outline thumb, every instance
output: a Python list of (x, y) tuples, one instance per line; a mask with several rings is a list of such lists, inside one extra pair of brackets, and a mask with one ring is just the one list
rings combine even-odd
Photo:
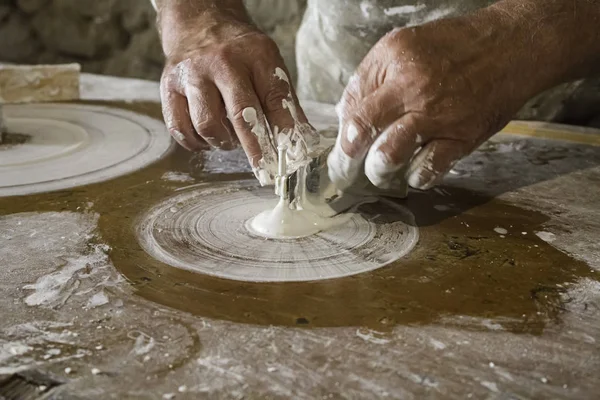
[(380, 134), (403, 114), (403, 105), (398, 103), (397, 97), (391, 90), (380, 89), (366, 97), (352, 110), (344, 110), (340, 115), (340, 127), (336, 143), (328, 158), (328, 163), (330, 179), (342, 190), (352, 185), (362, 172), (364, 161), (370, 147)]

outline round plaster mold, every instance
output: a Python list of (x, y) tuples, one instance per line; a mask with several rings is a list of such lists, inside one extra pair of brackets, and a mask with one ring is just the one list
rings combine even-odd
[(252, 233), (247, 224), (253, 217), (272, 206), (273, 196), (272, 189), (257, 187), (255, 182), (242, 181), (234, 183), (205, 184), (183, 191), (153, 207), (142, 217), (137, 230), (138, 240), (145, 251), (157, 260), (174, 267), (231, 280), (261, 282), (309, 281), (344, 277), (377, 269), (399, 259), (409, 253), (417, 243), (419, 235), (411, 214), (408, 210), (392, 201), (381, 199), (376, 203), (360, 205), (345, 222), (311, 236), (293, 239), (268, 239)]
[(61, 190), (104, 181), (136, 171), (164, 157), (173, 146), (170, 138), (163, 123), (152, 118), (129, 111), (101, 106), (68, 104), (4, 105), (6, 140), (0, 147), (0, 196), (24, 195)]

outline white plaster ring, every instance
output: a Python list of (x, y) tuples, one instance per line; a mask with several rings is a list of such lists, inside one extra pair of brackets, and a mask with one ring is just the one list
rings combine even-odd
[(250, 232), (247, 227), (248, 221), (272, 205), (273, 194), (271, 189), (258, 187), (254, 180), (234, 183), (207, 184), (179, 193), (154, 207), (143, 216), (138, 227), (138, 239), (143, 249), (154, 258), (171, 266), (199, 273), (232, 280), (260, 282), (309, 281), (345, 277), (374, 270), (385, 266), (409, 253), (418, 241), (418, 228), (414, 227), (412, 214), (404, 208), (390, 201), (383, 199), (376, 203), (362, 205), (347, 222), (311, 236), (295, 239), (268, 239)]
[(22, 144), (0, 146), (0, 196), (22, 195), (61, 190), (108, 180), (140, 169), (162, 158), (174, 147), (163, 122), (133, 112), (101, 106), (66, 104), (30, 104), (26, 105), (8, 105), (4, 107), (6, 129), (9, 133), (25, 135), (28, 139)]

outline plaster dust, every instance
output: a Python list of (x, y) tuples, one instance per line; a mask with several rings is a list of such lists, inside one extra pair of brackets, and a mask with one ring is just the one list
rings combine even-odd
[[(287, 224), (273, 223), (285, 232), (261, 231), (264, 226), (256, 221), (255, 216), (273, 208), (272, 193), (269, 189), (259, 189), (250, 181), (226, 184), (203, 185), (180, 193), (156, 205), (141, 219), (137, 235), (141, 246), (153, 257), (177, 268), (223, 278), (254, 282), (307, 281), (348, 276), (382, 267), (408, 254), (418, 242), (418, 231), (413, 222), (410, 212), (400, 206), (382, 200), (378, 204), (359, 205), (356, 212), (326, 220), (315, 215), (312, 223), (317, 222), (317, 226), (303, 222), (304, 231)], [(265, 240), (263, 236), (276, 236), (287, 233), (286, 229), (292, 229), (291, 236), (299, 236), (299, 239)], [(292, 222), (305, 216), (302, 212), (290, 211)], [(377, 216), (385, 211), (386, 218)]]
[(5, 105), (6, 130), (10, 133), (28, 136), (28, 140), (20, 144), (4, 148), (0, 160), (0, 196), (20, 195), (65, 189), (110, 179), (142, 168), (166, 155), (172, 147), (171, 141), (165, 133), (164, 124), (149, 117), (121, 110), (104, 107), (67, 104), (53, 104), (35, 105)]

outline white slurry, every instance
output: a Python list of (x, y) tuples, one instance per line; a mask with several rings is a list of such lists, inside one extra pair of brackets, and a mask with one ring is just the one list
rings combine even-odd
[(264, 186), (273, 183), (275, 170), (276, 172), (277, 164), (273, 147), (267, 129), (267, 125), (263, 117), (259, 118), (257, 110), (251, 107), (247, 107), (242, 112), (242, 116), (245, 122), (248, 123), (251, 128), (252, 133), (256, 135), (262, 153), (262, 157), (255, 165), (254, 160), (251, 161), (254, 173), (260, 184)]
[(497, 233), (501, 235), (505, 235), (509, 233), (508, 232), (505, 228), (499, 227), (495, 227), (494, 230)]
[(347, 141), (350, 143), (354, 143), (354, 142), (358, 136), (358, 130), (355, 125), (351, 124), (350, 124), (347, 131), (346, 136)]
[[(268, 238), (297, 238), (311, 235), (331, 226), (332, 220), (326, 219), (311, 211), (304, 210), (296, 203), (292, 206), (287, 199), (287, 176), (308, 165), (314, 155), (315, 148), (319, 143), (319, 135), (309, 124), (300, 121), (290, 82), (285, 72), (280, 68), (275, 68), (274, 76), (288, 85), (288, 96), (282, 100), (282, 107), (288, 111), (294, 122), (293, 128), (280, 130), (277, 126), (269, 127), (267, 120), (265, 128), (259, 124), (256, 110), (249, 108), (243, 109), (243, 119), (252, 126), (252, 131), (257, 135), (263, 155), (254, 171), (261, 185), (275, 181), (276, 189), (280, 196), (280, 200), (274, 208), (266, 210), (255, 217), (249, 224), (249, 229), (258, 234)], [(275, 161), (271, 155), (274, 146), (278, 147)], [(305, 182), (299, 182), (300, 187), (304, 187)], [(275, 174), (275, 162), (277, 166), (277, 174)]]
[(300, 197), (296, 198), (290, 203), (290, 194), (288, 185), (287, 162), (287, 158), (286, 153), (288, 149), (287, 145), (278, 145), (278, 172), (276, 178), (275, 193), (279, 195), (279, 200), (273, 209), (269, 208), (250, 220), (247, 224), (250, 231), (256, 234), (269, 238), (299, 238), (312, 235), (333, 226), (331, 222), (335, 219), (325, 218), (311, 210), (306, 210), (301, 206), (305, 202), (303, 196), (306, 192), (306, 183), (302, 178), (304, 175), (299, 176), (298, 188)]
[(165, 173), (164, 173), (161, 178), (163, 180), (173, 182), (194, 182), (194, 178), (192, 178), (189, 174), (181, 172), (170, 171)]
[(556, 239), (556, 235), (550, 232), (542, 231), (535, 233), (537, 237), (548, 243), (551, 243), (555, 241)]
[(280, 130), (275, 126), (272, 132), (276, 142), (275, 146), (285, 145), (287, 148), (286, 157), (287, 155), (287, 169), (288, 173), (294, 172), (299, 168), (306, 165), (310, 162), (312, 154), (318, 146), (320, 141), (320, 137), (313, 127), (307, 123), (300, 121), (296, 102), (292, 94), (292, 87), (289, 79), (284, 71), (280, 68), (276, 68), (274, 76), (288, 85), (288, 97), (282, 100), (282, 105), (284, 109), (288, 110), (294, 122), (294, 126), (290, 129), (284, 129)]
[(312, 211), (301, 209), (296, 209), (291, 206), (285, 200), (281, 199), (273, 209), (269, 209), (259, 214), (247, 224), (251, 232), (269, 238), (289, 239), (306, 237), (335, 227), (349, 221), (352, 214), (345, 214), (330, 218), (323, 217)]
[(421, 4), (417, 5), (412, 5), (398, 6), (385, 9), (384, 12), (386, 16), (395, 16), (399, 15), (410, 14), (423, 10), (426, 6), (424, 4)]
[(286, 145), (288, 149), (287, 156), (288, 160), (287, 165), (288, 172), (292, 173), (299, 168), (308, 164), (311, 158), (311, 154), (319, 143), (319, 135), (310, 125), (299, 120), (297, 105), (292, 94), (292, 88), (289, 78), (283, 69), (277, 67), (274, 72), (274, 76), (288, 85), (288, 97), (282, 99), (282, 107), (289, 111), (295, 125), (291, 128), (281, 129), (277, 126), (271, 126), (264, 115), (260, 115), (256, 109), (248, 107), (241, 112), (244, 120), (250, 127), (252, 132), (256, 135), (262, 154), (262, 158), (256, 162), (253, 160), (253, 170), (260, 184), (264, 186), (273, 184), (277, 169), (277, 163), (276, 148), (280, 145)]
[(148, 117), (124, 110), (98, 106), (66, 104), (5, 105), (6, 128), (9, 133), (26, 135), (30, 139), (24, 143), (0, 149), (0, 196), (22, 195), (66, 189), (111, 179), (140, 169), (165, 156), (173, 146), (163, 123)]

